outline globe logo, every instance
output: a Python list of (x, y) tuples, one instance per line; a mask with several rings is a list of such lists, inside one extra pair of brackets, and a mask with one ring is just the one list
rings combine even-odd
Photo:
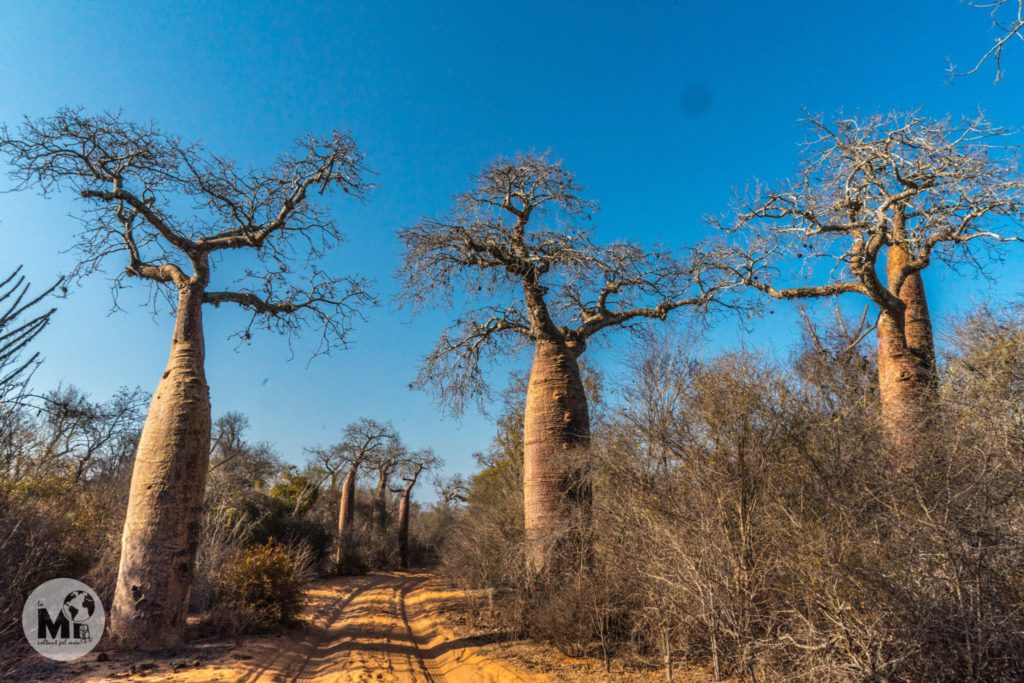
[(68, 594), (63, 602), (62, 611), (72, 622), (81, 623), (88, 621), (94, 613), (95, 609), (95, 603), (92, 597), (87, 591), (77, 590)]
[(48, 658), (60, 661), (70, 661), (80, 658), (95, 648), (103, 634), (105, 623), (105, 610), (98, 596), (92, 588), (78, 580), (59, 578), (45, 582), (32, 591), (25, 603), (22, 612), (22, 626), (26, 639), (35, 650)]

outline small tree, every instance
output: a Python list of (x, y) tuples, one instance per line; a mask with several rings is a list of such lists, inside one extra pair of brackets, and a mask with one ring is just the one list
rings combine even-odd
[(399, 468), (401, 477), (404, 482), (404, 487), (397, 491), (400, 495), (398, 515), (398, 540), (400, 567), (406, 570), (409, 566), (409, 551), (408, 546), (410, 511), (412, 490), (423, 472), (435, 469), (441, 465), (440, 461), (431, 449), (427, 449), (410, 453)]
[(208, 482), (211, 486), (211, 492), (217, 499), (228, 500), (249, 488), (266, 489), (273, 477), (285, 467), (274, 451), (273, 446), (266, 442), (251, 443), (244, 436), (251, 426), (248, 416), (238, 412), (228, 412), (213, 423), (213, 444), (208, 472)]
[[(350, 136), (337, 132), (325, 137), (308, 136), (267, 170), (240, 171), (234, 163), (147, 125), (131, 124), (116, 113), (89, 117), (79, 110), (63, 110), (48, 119), (26, 120), (16, 131), (0, 127), (0, 150), (9, 158), (12, 177), (23, 187), (72, 190), (88, 206), (75, 248), (80, 258), (75, 276), (92, 274), (111, 258), (121, 259), (125, 269), (114, 279), (115, 289), (128, 277), (146, 281), (173, 304), (176, 314), (169, 361), (152, 399), (135, 460), (117, 587), (111, 610), (112, 639), (126, 647), (157, 648), (181, 643), (193, 571), (211, 436), (210, 403), (204, 368), (203, 308), (208, 305), (236, 304), (252, 314), (239, 336), (247, 341), (254, 326), (291, 334), (311, 324), (322, 330), (320, 352), (345, 344), (353, 314), (368, 299), (361, 280), (327, 275), (317, 262), (342, 236), (315, 198), (334, 186), (360, 198), (365, 192), (362, 157)], [(211, 286), (214, 272), (228, 252), (253, 259), (233, 288), (223, 290)], [(188, 219), (175, 216), (175, 210), (190, 209)]]
[(460, 474), (456, 474), (449, 477), (436, 477), (433, 483), (437, 494), (440, 499), (445, 505), (450, 506), (465, 505), (468, 501), (470, 487), (466, 479)]
[(76, 484), (85, 481), (93, 470), (128, 463), (135, 446), (148, 397), (140, 389), (130, 390), (122, 387), (109, 402), (94, 402), (74, 386), (59, 388), (44, 395), (41, 413), (44, 438), (40, 457), (46, 461), (64, 463)]
[[(928, 428), (936, 407), (936, 374), (934, 340), (921, 272), (937, 260), (955, 267), (982, 269), (994, 246), (1017, 239), (1024, 216), (1024, 181), (1020, 180), (1015, 156), (991, 144), (1002, 132), (981, 119), (959, 121), (927, 119), (916, 115), (894, 114), (863, 119), (842, 119), (828, 124), (821, 116), (808, 119), (813, 137), (806, 147), (798, 179), (777, 190), (758, 186), (752, 197), (741, 203), (732, 229), (748, 238), (736, 249), (735, 270), (747, 284), (777, 299), (797, 299), (856, 294), (869, 298), (877, 307), (878, 375), (882, 412), (891, 442), (902, 456)], [(787, 287), (777, 284), (784, 277), (779, 265), (794, 255), (801, 267), (796, 275), (810, 276), (815, 265), (826, 263), (820, 284)], [(884, 253), (885, 278), (878, 271)]]
[(525, 407), (525, 517), (532, 567), (542, 570), (549, 554), (545, 547), (563, 529), (566, 516), (588, 508), (591, 493), (580, 455), (589, 443), (591, 420), (578, 362), (593, 337), (607, 328), (633, 328), (643, 321), (664, 320), (673, 309), (705, 310), (729, 285), (710, 268), (708, 257), (695, 251), (685, 262), (663, 250), (646, 250), (635, 244), (620, 241), (602, 247), (593, 241), (589, 221), (596, 205), (585, 198), (573, 175), (545, 155), (525, 154), (493, 162), (474, 178), (472, 190), (456, 196), (454, 209), (442, 220), (428, 219), (399, 232), (404, 248), (402, 300), (416, 307), (434, 304), (451, 306), (457, 297), (464, 305), (455, 323), (445, 331), (425, 361), (415, 384), (432, 388), (458, 413), (468, 401), (488, 395), (482, 364), (532, 345), (534, 354)]

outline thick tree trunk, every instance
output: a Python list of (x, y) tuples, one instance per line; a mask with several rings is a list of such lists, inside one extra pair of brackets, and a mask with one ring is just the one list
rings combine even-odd
[(378, 470), (378, 481), (374, 498), (373, 508), (373, 521), (377, 534), (377, 543), (376, 562), (377, 568), (387, 567), (390, 553), (387, 531), (389, 524), (387, 509), (387, 487), (389, 472)]
[(408, 539), (409, 533), (409, 526), (410, 504), (412, 483), (405, 488), (402, 494), (400, 501), (398, 515), (398, 538), (400, 565), (401, 569), (408, 569), (409, 565)]
[(346, 555), (350, 546), (351, 525), (354, 518), (354, 510), (355, 488), (358, 466), (353, 465), (348, 470), (342, 484), (337, 534), (337, 541), (335, 559), (337, 573), (342, 573), (346, 562)]
[(202, 289), (193, 285), (180, 288), (176, 322), (169, 361), (153, 397), (136, 454), (124, 529), (118, 578), (110, 618), (111, 639), (120, 648), (156, 649), (177, 646), (182, 642), (199, 534), (211, 435), (210, 399), (204, 372), (204, 345), (202, 325)]
[(378, 529), (382, 533), (386, 531), (388, 525), (387, 508), (387, 486), (388, 476), (384, 473), (379, 473), (378, 481), (375, 494), (374, 503), (374, 521)]
[(536, 346), (527, 392), (524, 419), (524, 505), (528, 564), (534, 573), (540, 573), (551, 567), (553, 557), (558, 551), (557, 541), (571, 519), (578, 514), (586, 517), (589, 511), (591, 491), (582, 459), (590, 440), (590, 421), (587, 401), (574, 349), (562, 341), (539, 341)]
[[(929, 425), (934, 416), (936, 397), (936, 366), (933, 334), (923, 281), (920, 274), (916, 271), (905, 279), (898, 293), (893, 291), (904, 304), (904, 311), (897, 313), (882, 311), (879, 317), (877, 332), (879, 384), (882, 413), (888, 440), (898, 458), (913, 458), (929, 430)], [(890, 247), (887, 256), (887, 277), (891, 284), (909, 260), (906, 251), (899, 247)]]

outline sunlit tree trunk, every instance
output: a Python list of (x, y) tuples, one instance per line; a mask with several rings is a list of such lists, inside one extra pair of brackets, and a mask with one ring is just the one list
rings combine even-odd
[(408, 549), (410, 506), (411, 502), (411, 491), (415, 482), (409, 482), (403, 490), (399, 505), (398, 516), (398, 538), (400, 566), (403, 570), (409, 568), (409, 553)]
[[(883, 419), (888, 438), (898, 457), (912, 457), (928, 431), (936, 408), (936, 368), (934, 340), (923, 280), (919, 272), (915, 272), (904, 280), (899, 292), (892, 292), (905, 304), (902, 312), (881, 311), (878, 324), (878, 359), (879, 385)], [(908, 261), (906, 250), (897, 245), (888, 250), (886, 267), (888, 281), (893, 284)], [(894, 231), (898, 236), (904, 230), (901, 217), (898, 212), (894, 224)]]
[(386, 531), (388, 525), (387, 506), (387, 488), (388, 478), (387, 473), (382, 471), (378, 473), (378, 480), (374, 497), (373, 518), (378, 530), (382, 532)]
[(182, 642), (199, 533), (211, 434), (210, 398), (204, 372), (204, 345), (202, 325), (203, 292), (199, 286), (189, 284), (179, 287), (178, 309), (169, 362), (153, 397), (136, 454), (123, 533), (120, 566), (110, 620), (111, 635), (120, 647), (148, 649), (176, 646)]
[(336, 570), (339, 574), (343, 571), (351, 541), (351, 527), (354, 516), (355, 487), (358, 465), (353, 465), (348, 469), (342, 485), (339, 507), (339, 514), (337, 534), (337, 542), (335, 558)]
[(379, 568), (385, 567), (388, 561), (389, 551), (385, 544), (389, 523), (387, 507), (388, 480), (390, 471), (378, 468), (378, 479), (372, 509), (373, 524), (377, 532), (377, 540), (378, 544), (376, 556), (376, 563)]
[(550, 568), (551, 555), (557, 551), (556, 541), (574, 512), (586, 511), (590, 505), (591, 491), (583, 469), (580, 451), (588, 446), (590, 441), (590, 423), (588, 406), (575, 351), (570, 345), (560, 340), (544, 340), (537, 343), (527, 391), (524, 419), (524, 501), (528, 564), (535, 574)]
[[(204, 373), (203, 304), (237, 306), (252, 315), (242, 330), (246, 338), (259, 321), (274, 320), (266, 327), (291, 334), (313, 321), (323, 329), (319, 351), (345, 345), (349, 319), (357, 305), (370, 300), (360, 278), (333, 277), (316, 265), (343, 235), (315, 198), (334, 185), (359, 198), (367, 187), (361, 177), (363, 156), (349, 135), (336, 131), (327, 136), (304, 135), (294, 151), (270, 169), (241, 171), (232, 163), (160, 131), (151, 123), (136, 126), (116, 113), (90, 116), (78, 109), (64, 109), (53, 116), (27, 121), (16, 131), (0, 128), (0, 150), (20, 185), (70, 189), (90, 207), (76, 246), (80, 265), (92, 273), (116, 255), (122, 261), (115, 287), (125, 278), (138, 278), (179, 296), (169, 363), (155, 391), (136, 453), (110, 625), (114, 646), (152, 648), (176, 645), (182, 640), (186, 607), (189, 598), (209, 454), (211, 429), (209, 393)], [(246, 253), (259, 263), (242, 268), (234, 289), (209, 292), (210, 262), (236, 261)], [(177, 217), (172, 214), (180, 208), (200, 215)], [(293, 239), (302, 241), (303, 249), (289, 249)]]

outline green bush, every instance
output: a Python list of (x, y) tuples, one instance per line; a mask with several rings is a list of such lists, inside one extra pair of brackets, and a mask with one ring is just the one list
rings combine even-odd
[(272, 543), (242, 549), (227, 564), (222, 575), (222, 588), (225, 598), (224, 607), (245, 616), (254, 627), (265, 628), (290, 622), (296, 617), (302, 606), (304, 577), (291, 552), (285, 547)]

